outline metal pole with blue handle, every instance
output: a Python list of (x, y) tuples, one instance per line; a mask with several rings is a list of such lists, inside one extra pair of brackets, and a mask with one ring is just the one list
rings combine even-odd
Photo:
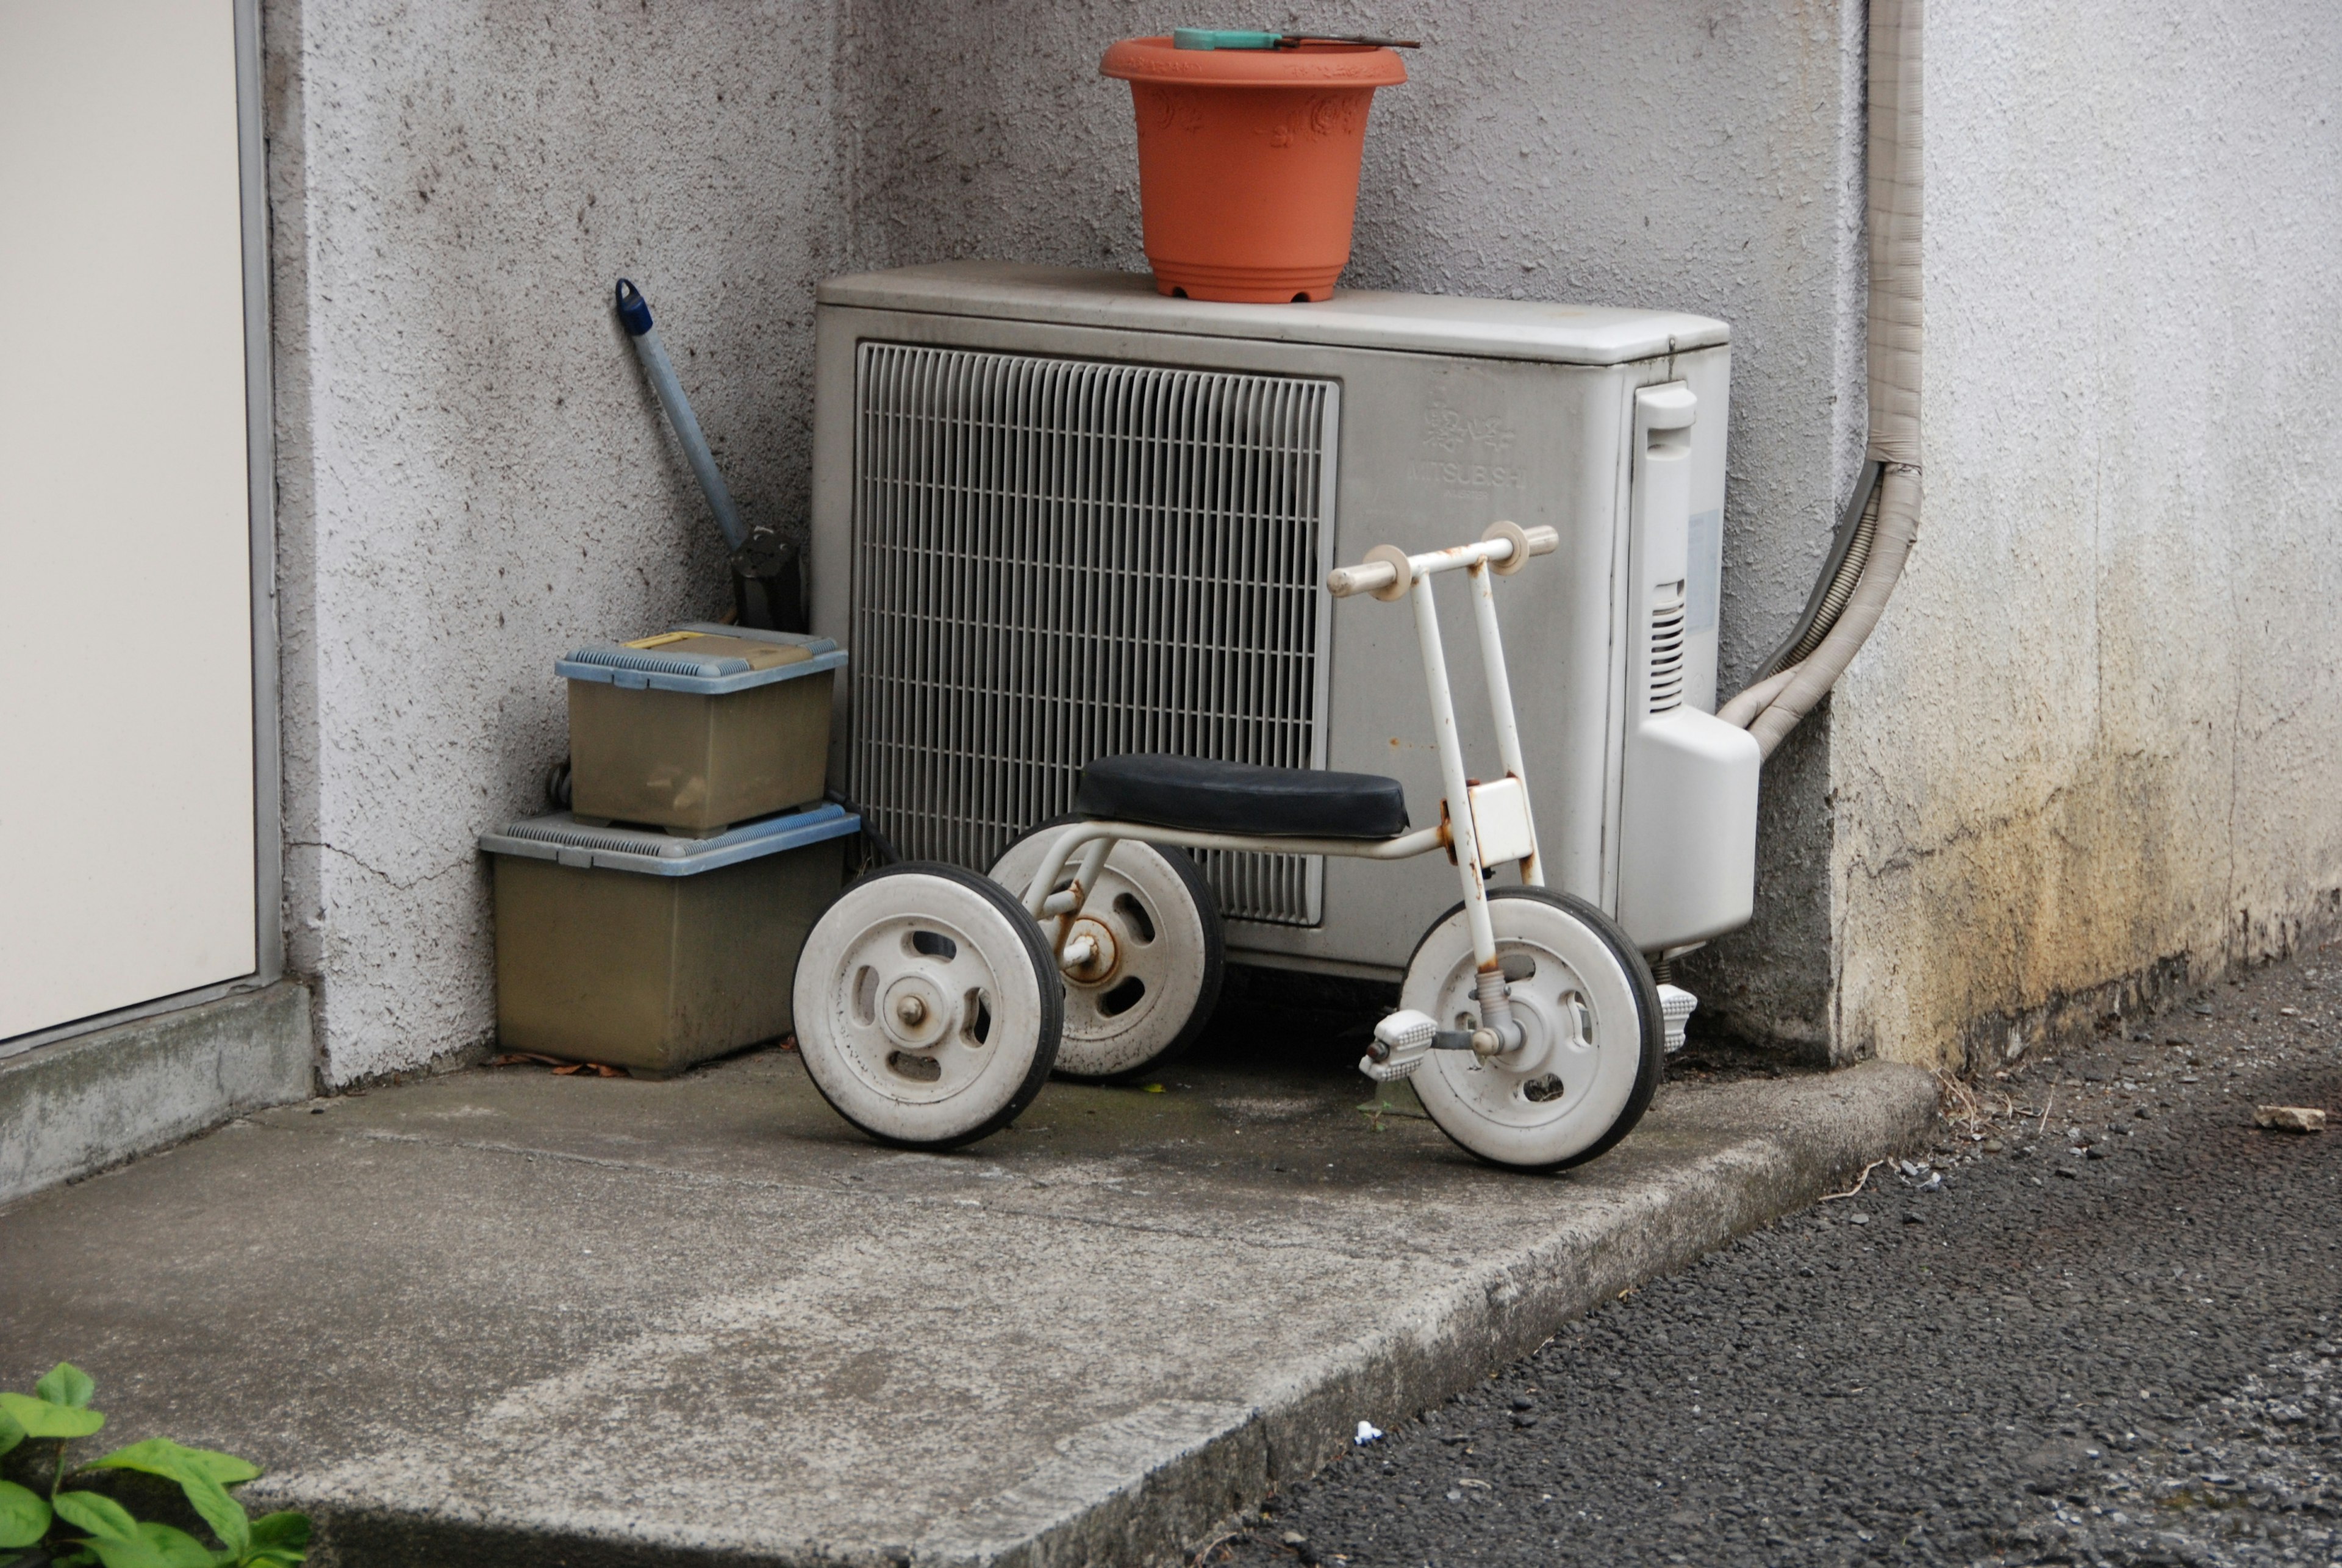
[(663, 345), (644, 296), (629, 280), (620, 279), (616, 285), (617, 312), (731, 550), (737, 553), (747, 542), (748, 536)]

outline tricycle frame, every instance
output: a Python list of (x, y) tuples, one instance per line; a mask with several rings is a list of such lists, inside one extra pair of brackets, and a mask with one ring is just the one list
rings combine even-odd
[[(1482, 1027), (1473, 1035), (1472, 1049), (1486, 1056), (1517, 1045), (1488, 907), (1486, 880), (1492, 870), (1476, 804), (1495, 809), (1499, 802), (1467, 774), (1432, 585), (1438, 574), (1466, 571), (1504, 778), (1517, 782), (1501, 796), (1503, 847), (1523, 851), (1507, 856), (1527, 887), (1546, 885), (1494, 596), (1493, 575), (1516, 573), (1531, 555), (1548, 554), (1559, 544), (1556, 530), (1497, 522), (1476, 543), (1415, 555), (1380, 545), (1358, 566), (1338, 568), (1328, 574), (1327, 591), (1337, 599), (1364, 592), (1386, 602), (1411, 600), (1432, 714), (1443, 788), (1441, 823), (1380, 840), (1290, 837), (1204, 832), (1122, 820), (1091, 819), (1074, 824), (1056, 835), (1022, 896), (1027, 914), (1056, 927), (1049, 939), (1060, 969), (1077, 971), (1096, 957), (1074, 934), (1076, 923), (1116, 844), (1126, 838), (1156, 846), (1398, 861), (1445, 848), (1457, 868), (1477, 977)], [(1070, 883), (1060, 888), (1069, 863), (1074, 868)]]

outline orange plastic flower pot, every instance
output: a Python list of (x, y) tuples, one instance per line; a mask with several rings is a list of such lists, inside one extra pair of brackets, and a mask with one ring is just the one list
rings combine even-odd
[(1167, 36), (1117, 41), (1103, 58), (1101, 74), (1130, 82), (1136, 118), (1144, 245), (1159, 292), (1206, 300), (1265, 304), (1327, 299), (1350, 255), (1366, 117), (1375, 87), (1406, 82), (1405, 66), (1390, 48), (1309, 44), (1292, 50), (1178, 50)]

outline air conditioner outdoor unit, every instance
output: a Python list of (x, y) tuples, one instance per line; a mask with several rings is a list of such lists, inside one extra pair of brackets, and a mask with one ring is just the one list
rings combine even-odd
[[(1656, 955), (1745, 924), (1752, 903), (1757, 749), (1747, 734), (1713, 718), (1729, 355), (1724, 323), (1673, 313), (1353, 291), (1317, 305), (1234, 305), (1163, 297), (1143, 275), (962, 262), (834, 279), (818, 291), (813, 627), (849, 648), (831, 772), (905, 854), (987, 869), (1016, 834), (1066, 811), (1088, 758), (1140, 751), (1386, 774), (1403, 782), (1417, 823), (1441, 800), (1423, 677), (1409, 619), (1326, 595), (1326, 571), (1385, 543), (1419, 553), (1473, 537), (1496, 519), (1556, 527), (1561, 549), (1497, 598), (1549, 883), (1615, 914), (1638, 945)], [(1434, 856), (1396, 864), (1233, 854), (1206, 860), (1235, 959), (1395, 980), (1430, 917), (1455, 901), (1454, 871)], [(1468, 647), (1450, 651), (1468, 754), (1496, 764)]]

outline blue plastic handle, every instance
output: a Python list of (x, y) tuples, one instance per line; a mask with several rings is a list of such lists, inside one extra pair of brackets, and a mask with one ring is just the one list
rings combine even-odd
[(652, 329), (654, 321), (646, 302), (637, 288), (628, 280), (622, 278), (616, 283), (616, 307), (624, 326), (631, 337), (641, 337)]

